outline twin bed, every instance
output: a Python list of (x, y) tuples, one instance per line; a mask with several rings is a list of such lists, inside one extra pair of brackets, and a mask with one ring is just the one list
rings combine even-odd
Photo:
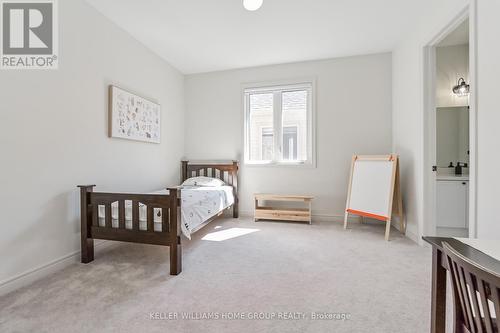
[(182, 161), (181, 170), (181, 181), (183, 185), (145, 194), (93, 192), (95, 185), (80, 185), (81, 197), (81, 262), (90, 263), (94, 258), (94, 239), (100, 239), (170, 246), (170, 275), (178, 275), (182, 269), (181, 232), (190, 239), (191, 235), (232, 207), (234, 219), (238, 217), (238, 162), (234, 161), (228, 164), (200, 163), (191, 163), (187, 161)]

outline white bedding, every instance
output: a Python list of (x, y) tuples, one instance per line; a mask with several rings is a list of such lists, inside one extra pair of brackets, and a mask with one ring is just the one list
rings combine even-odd
[(188, 187), (183, 187), (181, 191), (181, 213), (182, 217), (181, 222), (182, 231), (185, 236), (190, 239), (191, 232), (196, 231), (197, 228), (209, 219), (221, 212), (234, 203), (233, 186), (219, 186), (215, 187), (201, 186), (190, 186)]
[[(181, 188), (181, 228), (183, 233), (187, 238), (191, 239), (191, 233), (207, 220), (216, 215), (234, 203), (233, 187), (229, 186), (206, 187), (204, 186), (185, 186)], [(147, 206), (141, 203), (139, 204), (139, 230), (147, 230)], [(125, 227), (132, 230), (132, 201), (125, 201)], [(158, 232), (162, 231), (162, 211), (158, 208), (154, 208), (154, 231)], [(111, 207), (112, 225), (114, 228), (118, 228), (118, 202), (114, 202)], [(104, 226), (105, 206), (99, 206), (99, 225)], [(151, 194), (169, 194), (169, 190), (162, 190), (149, 193)]]

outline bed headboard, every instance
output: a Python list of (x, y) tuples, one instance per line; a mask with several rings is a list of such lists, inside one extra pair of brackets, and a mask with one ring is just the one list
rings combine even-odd
[(235, 203), (233, 207), (233, 217), (238, 217), (238, 179), (239, 161), (233, 161), (228, 163), (216, 162), (199, 162), (181, 161), (181, 183), (189, 178), (199, 176), (206, 176), (220, 179), (229, 185), (233, 187), (233, 192), (235, 199)]

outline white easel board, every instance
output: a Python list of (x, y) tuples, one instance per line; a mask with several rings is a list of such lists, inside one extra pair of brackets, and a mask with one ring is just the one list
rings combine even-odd
[(386, 222), (386, 239), (388, 239), (392, 214), (394, 207), (399, 214), (402, 232), (404, 229), (404, 225), (402, 221), (402, 203), (399, 186), (399, 161), (397, 155), (391, 155), (369, 156), (357, 155), (353, 156), (351, 168), (351, 172), (345, 216), (344, 226), (347, 227), (347, 219), (349, 214), (370, 218)]

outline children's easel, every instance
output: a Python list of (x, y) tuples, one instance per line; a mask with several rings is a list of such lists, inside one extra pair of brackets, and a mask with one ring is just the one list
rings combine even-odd
[(347, 198), (344, 225), (346, 230), (349, 214), (370, 218), (386, 222), (385, 239), (389, 241), (390, 230), (393, 212), (399, 216), (400, 232), (405, 233), (406, 226), (404, 219), (402, 198), (400, 185), (399, 159), (398, 155), (392, 154), (390, 155), (377, 155), (373, 156), (365, 155), (354, 155), (352, 159), (348, 193)]

